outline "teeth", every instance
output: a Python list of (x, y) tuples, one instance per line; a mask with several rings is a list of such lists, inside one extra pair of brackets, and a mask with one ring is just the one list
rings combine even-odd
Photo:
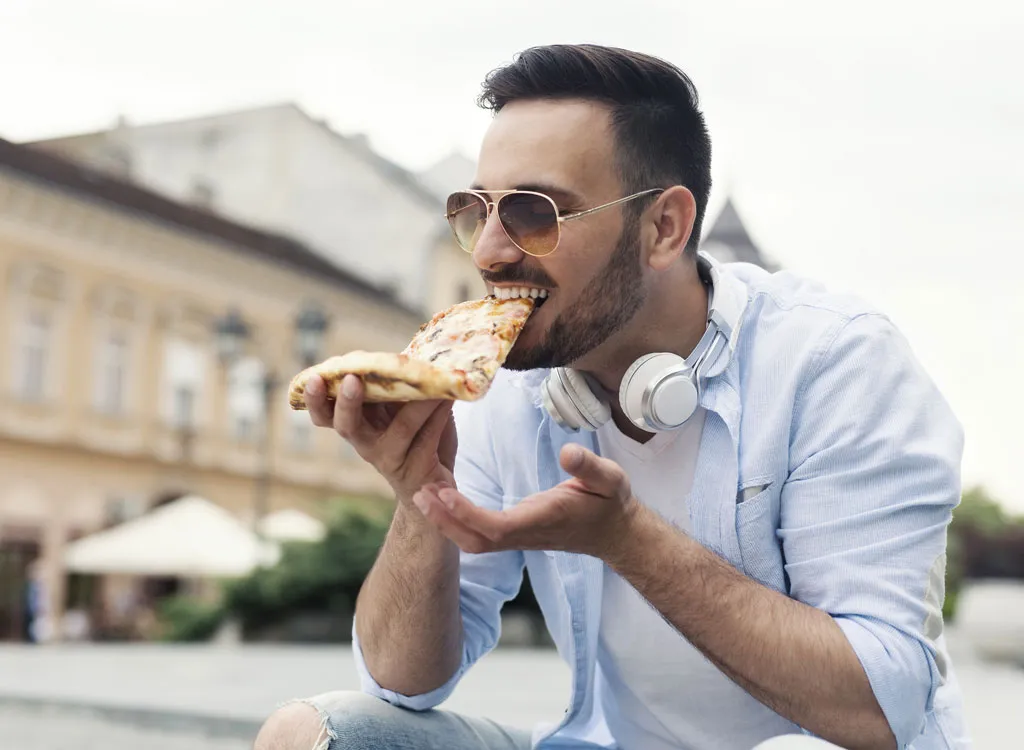
[(522, 298), (542, 299), (548, 297), (548, 291), (544, 289), (520, 287), (494, 287), (492, 291), (493, 296), (497, 299), (502, 300)]

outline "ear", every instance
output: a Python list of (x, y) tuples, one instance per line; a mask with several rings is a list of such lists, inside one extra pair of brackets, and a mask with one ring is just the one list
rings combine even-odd
[(663, 270), (673, 264), (683, 253), (692, 233), (696, 215), (696, 205), (694, 196), (687, 188), (677, 185), (663, 192), (648, 212), (645, 229), (651, 237), (647, 261), (648, 265), (655, 270)]

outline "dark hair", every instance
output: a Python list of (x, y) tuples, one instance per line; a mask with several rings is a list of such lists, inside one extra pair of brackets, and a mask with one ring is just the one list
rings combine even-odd
[[(699, 110), (697, 90), (690, 78), (675, 66), (659, 58), (622, 49), (592, 45), (555, 45), (530, 48), (516, 55), (513, 62), (487, 75), (478, 102), (481, 107), (497, 112), (512, 101), (534, 99), (588, 99), (606, 103), (611, 107), (617, 166), (626, 195), (654, 187), (686, 186), (695, 196), (696, 217), (686, 251), (695, 254), (711, 187), (711, 144), (703, 113)], [(638, 215), (644, 206), (640, 200), (626, 205)]]

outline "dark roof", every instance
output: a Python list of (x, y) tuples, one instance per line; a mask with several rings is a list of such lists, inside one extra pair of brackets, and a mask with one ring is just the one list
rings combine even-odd
[(420, 312), (402, 303), (387, 291), (331, 263), (301, 243), (288, 237), (251, 228), (198, 208), (171, 200), (154, 192), (96, 169), (52, 155), (31, 147), (19, 145), (0, 138), (0, 166), (89, 199), (105, 202), (127, 211), (228, 243), (243, 252), (314, 274), (359, 295), (382, 302), (411, 315), (420, 316)]
[(707, 235), (703, 238), (702, 243), (720, 243), (730, 248), (737, 261), (753, 263), (770, 270), (775, 269), (775, 264), (768, 260), (751, 238), (730, 197), (726, 202)]

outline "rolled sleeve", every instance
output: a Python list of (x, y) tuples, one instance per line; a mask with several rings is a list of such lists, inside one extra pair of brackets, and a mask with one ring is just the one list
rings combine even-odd
[(353, 626), (352, 641), (352, 647), (355, 664), (360, 683), (360, 691), (386, 701), (396, 706), (418, 711), (428, 710), (439, 705), (450, 696), (464, 673), (467, 666), (464, 661), (454, 675), (443, 685), (429, 692), (412, 696), (385, 689), (378, 684), (369, 671), (365, 662), (358, 637)]
[[(467, 670), (496, 645), (500, 635), (500, 614), (503, 604), (515, 596), (521, 587), (524, 559), (521, 551), (505, 551), (494, 553), (474, 554), (460, 553), (460, 606), (463, 628), (463, 651), (461, 663), (451, 678), (441, 686), (427, 693), (411, 696), (384, 689), (375, 680), (366, 666), (354, 625), (352, 633), (354, 659), (362, 691), (400, 707), (421, 711), (436, 707), (449, 697)], [(479, 506), (499, 510), (502, 506), (502, 492), (491, 440), (486, 428), (487, 414), (484, 402), (469, 403), (457, 402), (454, 410), (459, 438), (459, 445), (454, 474), (459, 491)]]
[(945, 679), (945, 656), (936, 643), (941, 634), (947, 525), (960, 496), (960, 463), (963, 444), (962, 429), (939, 392), (915, 359), (907, 343), (886, 318), (869, 313), (846, 322), (823, 347), (798, 399), (793, 422), (790, 474), (782, 493), (780, 531), (792, 597), (830, 613), (847, 637), (864, 670), (901, 749), (922, 732), (935, 692)]

